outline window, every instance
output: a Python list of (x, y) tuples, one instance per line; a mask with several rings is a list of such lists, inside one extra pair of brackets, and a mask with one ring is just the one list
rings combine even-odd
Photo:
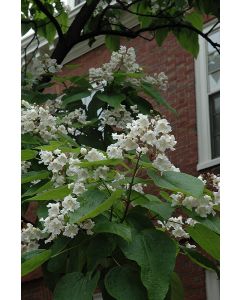
[[(219, 164), (220, 148), (220, 58), (218, 53), (204, 38), (199, 38), (200, 48), (199, 55), (195, 63), (196, 94), (197, 110), (197, 120), (198, 142), (198, 162), (197, 169), (199, 170)], [(219, 31), (219, 27), (216, 27), (209, 36), (214, 42), (219, 42), (220, 38)], [(216, 21), (215, 20), (209, 23), (208, 23), (204, 30), (206, 32), (212, 28)]]

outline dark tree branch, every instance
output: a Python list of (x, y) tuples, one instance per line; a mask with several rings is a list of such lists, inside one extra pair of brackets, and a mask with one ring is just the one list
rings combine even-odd
[(206, 34), (207, 35), (209, 35), (216, 27), (220, 22), (218, 20), (210, 29)]
[(61, 63), (68, 53), (72, 48), (72, 47), (78, 43), (78, 40), (84, 27), (92, 15), (97, 6), (100, 1), (101, 0), (94, 0), (89, 4), (87, 1), (80, 10), (73, 21), (68, 30), (64, 35), (64, 40), (59, 40), (51, 57), (56, 59), (57, 63)]
[(88, 33), (83, 35), (79, 37), (77, 43), (81, 42), (90, 38), (95, 37), (100, 35), (104, 35), (108, 34), (109, 35), (113, 35), (125, 37), (134, 38), (138, 37), (141, 33), (149, 31), (154, 31), (158, 29), (169, 28), (173, 29), (174, 28), (185, 28), (195, 32), (201, 36), (205, 39), (216, 49), (218, 53), (220, 53), (220, 49), (219, 51), (220, 46), (219, 44), (212, 41), (208, 36), (208, 35), (202, 32), (196, 28), (192, 26), (186, 24), (180, 23), (172, 23), (168, 24), (151, 26), (144, 28), (140, 28), (139, 30), (133, 31), (129, 29), (124, 31), (113, 30), (105, 29), (107, 30), (102, 30), (100, 29), (94, 32)]
[(40, 0), (34, 0), (34, 1), (40, 10), (48, 17), (55, 27), (58, 34), (60, 40), (63, 39), (64, 36), (60, 25), (54, 16), (51, 14)]

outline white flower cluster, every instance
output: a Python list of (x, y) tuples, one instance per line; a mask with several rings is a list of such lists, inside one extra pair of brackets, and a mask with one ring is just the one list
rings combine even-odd
[[(177, 216), (179, 217), (171, 217), (166, 221), (163, 222), (159, 220), (157, 222), (162, 228), (170, 232), (174, 237), (178, 239), (183, 239), (181, 238), (187, 239), (190, 237), (188, 233), (185, 231), (183, 227), (190, 226), (194, 227), (193, 226), (198, 223), (198, 222), (192, 219), (193, 218), (187, 218), (184, 222), (182, 216)], [(196, 248), (195, 247), (194, 245), (190, 246), (188, 242), (188, 248), (192, 247)]]
[(48, 215), (45, 219), (41, 217), (40, 221), (43, 226), (43, 230), (41, 230), (28, 223), (26, 228), (22, 229), (22, 251), (26, 252), (37, 249), (39, 246), (38, 241), (41, 239), (45, 239), (45, 243), (49, 243), (61, 234), (67, 237), (74, 238), (78, 233), (80, 229), (85, 230), (87, 235), (92, 235), (93, 233), (92, 229), (95, 224), (91, 219), (86, 220), (79, 225), (67, 223), (67, 214), (74, 211), (80, 207), (80, 204), (75, 197), (69, 195), (64, 198), (65, 199), (61, 202), (50, 203), (47, 205), (48, 209)]
[(110, 61), (107, 63), (103, 64), (103, 66), (98, 68), (89, 68), (89, 78), (90, 82), (99, 83), (107, 82), (110, 83), (114, 80), (114, 72), (121, 70), (128, 73), (138, 73), (140, 74), (139, 78), (135, 78), (127, 77), (125, 81), (129, 82), (135, 86), (139, 86), (141, 82), (147, 82), (157, 86), (160, 90), (167, 90), (167, 84), (168, 80), (166, 75), (162, 72), (159, 74), (154, 74), (153, 77), (148, 75), (146, 76), (142, 73), (142, 69), (136, 61), (136, 56), (135, 51), (133, 47), (127, 49), (126, 46), (120, 46), (120, 49), (117, 51), (112, 53)]
[(65, 126), (63, 125), (57, 126), (57, 118), (52, 115), (49, 111), (49, 108), (46, 106), (44, 109), (42, 106), (29, 104), (27, 101), (22, 100), (21, 121), (22, 134), (28, 133), (39, 134), (44, 141), (48, 141), (57, 138), (56, 132), (61, 132), (65, 134), (67, 133)]
[(114, 133), (112, 135), (113, 139), (118, 141), (114, 144), (110, 145), (107, 149), (107, 153), (110, 158), (122, 158), (123, 154), (123, 151), (129, 151), (134, 150), (138, 153), (142, 153), (144, 154), (149, 153), (155, 153), (155, 159), (153, 160), (153, 164), (156, 168), (162, 172), (169, 170), (175, 171), (179, 171), (169, 160), (165, 154), (165, 151), (169, 149), (173, 151), (176, 144), (175, 137), (172, 135), (168, 135), (171, 131), (171, 127), (166, 119), (162, 119), (159, 115), (151, 119), (148, 115), (138, 114), (135, 120), (127, 124), (128, 133), (120, 133), (122, 134)]
[(134, 120), (133, 119), (131, 111), (134, 113), (138, 113), (137, 105), (134, 105), (130, 107), (130, 110), (127, 110), (125, 105), (120, 105), (119, 107), (114, 109), (108, 110), (104, 110), (102, 114), (101, 115), (101, 125), (103, 126), (107, 125), (116, 127), (120, 129), (124, 129), (126, 128), (126, 124), (130, 123)]
[(40, 229), (33, 226), (32, 224), (28, 223), (26, 224), (26, 228), (23, 228), (21, 234), (21, 242), (22, 252), (26, 252), (38, 249), (39, 246), (38, 241), (44, 237), (44, 235)]
[(59, 72), (62, 68), (62, 65), (58, 65), (56, 59), (51, 59), (48, 54), (44, 54), (43, 56), (33, 58), (32, 63), (30, 70), (33, 76), (34, 81), (35, 80), (37, 80), (41, 79), (42, 75), (50, 73), (55, 73)]
[(23, 174), (28, 172), (28, 170), (31, 166), (31, 162), (27, 161), (21, 161), (21, 173)]
[(22, 106), (21, 114), (22, 112), (21, 120), (22, 134), (28, 133), (39, 134), (43, 140), (47, 142), (53, 139), (57, 139), (57, 133), (67, 134), (69, 133), (75, 136), (82, 134), (82, 132), (75, 127), (71, 127), (75, 121), (82, 125), (86, 125), (88, 121), (86, 121), (87, 117), (85, 111), (80, 108), (68, 113), (60, 119), (56, 117), (52, 114), (53, 110), (56, 110), (61, 103), (61, 98), (58, 97), (55, 104), (51, 104), (50, 107), (48, 105), (40, 106), (35, 104), (31, 104), (24, 100), (22, 100)]

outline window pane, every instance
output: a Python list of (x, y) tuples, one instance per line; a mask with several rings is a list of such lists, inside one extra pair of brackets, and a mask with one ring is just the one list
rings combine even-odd
[(214, 92), (215, 92), (215, 91), (220, 89), (220, 71), (216, 71), (218, 72), (213, 73), (208, 76), (208, 87), (209, 93)]
[(214, 52), (208, 56), (208, 74), (210, 74), (219, 70), (220, 68), (220, 57), (219, 55), (216, 51)]
[[(209, 37), (212, 41), (216, 43), (220, 43), (220, 32), (221, 31), (217, 30), (213, 32), (209, 35)], [(207, 43), (208, 51), (209, 55), (210, 54), (216, 51), (216, 49), (209, 43)]]
[(220, 92), (216, 92), (218, 93), (212, 94), (209, 98), (209, 103), (210, 119), (211, 139), (211, 146), (212, 158), (215, 158), (220, 156)]

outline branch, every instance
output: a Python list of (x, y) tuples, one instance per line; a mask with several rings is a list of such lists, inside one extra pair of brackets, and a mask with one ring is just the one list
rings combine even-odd
[(92, 15), (97, 6), (100, 1), (101, 0), (92, 0), (90, 4), (87, 2), (84, 4), (70, 26), (68, 30), (64, 35), (64, 40), (59, 40), (57, 44), (55, 49), (50, 57), (56, 59), (58, 64), (62, 62), (68, 53), (72, 48), (72, 47), (78, 43), (79, 36), (80, 36), (84, 27)]
[(196, 28), (192, 26), (186, 24), (180, 23), (174, 23), (170, 24), (158, 25), (142, 28), (138, 29), (140, 30), (133, 31), (129, 29), (125, 31), (111, 30), (100, 30), (83, 35), (79, 37), (77, 43), (81, 42), (87, 39), (101, 35), (113, 35), (134, 38), (138, 37), (141, 33), (149, 31), (154, 31), (158, 29), (167, 28), (185, 28), (195, 32), (201, 36), (205, 39), (215, 48), (218, 53), (220, 53), (220, 44), (213, 42), (208, 36), (208, 35), (202, 32)]
[(63, 39), (64, 37), (62, 30), (60, 25), (54, 16), (51, 14), (40, 0), (34, 0), (34, 1), (39, 9), (47, 16), (54, 25), (58, 34), (59, 38), (59, 39)]

